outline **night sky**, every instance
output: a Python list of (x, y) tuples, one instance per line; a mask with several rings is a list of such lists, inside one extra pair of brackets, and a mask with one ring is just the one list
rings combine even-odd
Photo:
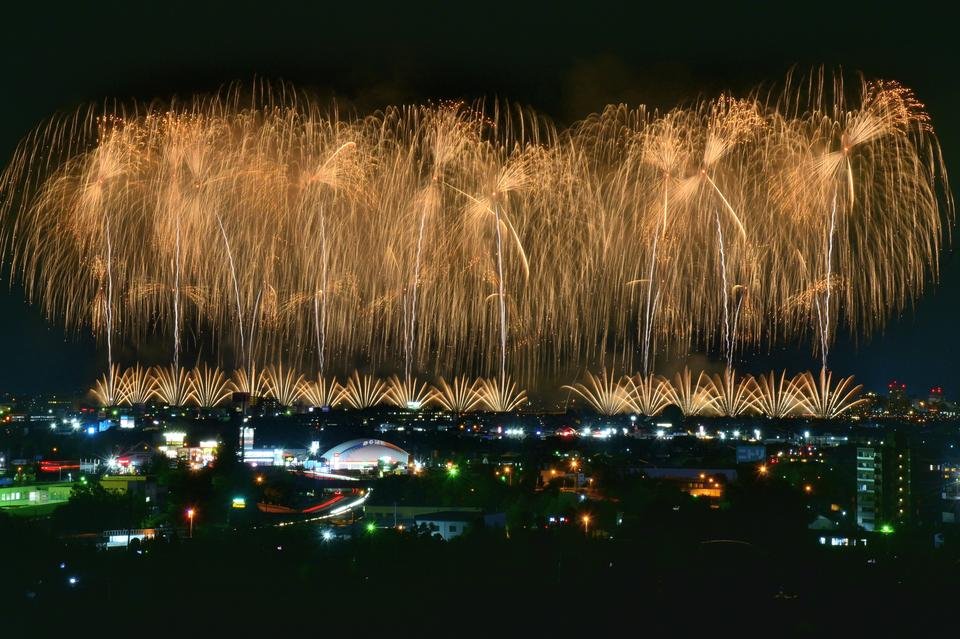
[[(960, 167), (960, 96), (956, 31), (960, 10), (921, 3), (757, 3), (757, 8), (732, 10), (723, 2), (704, 8), (685, 2), (664, 2), (651, 9), (640, 2), (623, 3), (630, 9), (613, 9), (595, 1), (566, 6), (560, 2), (531, 3), (526, 9), (517, 1), (499, 7), (490, 2), (441, 2), (419, 8), (408, 2), (363, 2), (286, 4), (281, 2), (183, 3), (90, 2), (96, 9), (80, 8), (79, 3), (4, 9), (0, 37), (4, 71), (0, 123), (0, 157), (5, 164), (20, 138), (47, 116), (106, 98), (145, 100), (212, 91), (229, 82), (259, 77), (288, 80), (320, 96), (334, 96), (364, 111), (391, 103), (450, 98), (500, 97), (529, 104), (564, 125), (615, 101), (663, 107), (726, 90), (743, 93), (758, 85), (781, 82), (792, 66), (803, 72), (818, 64), (863, 72), (867, 77), (895, 79), (914, 89), (930, 111), (955, 181)], [(878, 390), (894, 376), (918, 393), (938, 383), (952, 399), (960, 396), (960, 372), (956, 365), (960, 335), (956, 323), (960, 267), (955, 251), (949, 248), (941, 256), (942, 279), (918, 301), (914, 310), (889, 322), (885, 334), (859, 344), (843, 336), (835, 346), (830, 367)], [(87, 387), (106, 363), (87, 336), (67, 336), (7, 285), (0, 295), (0, 392), (69, 391)], [(781, 347), (742, 366), (753, 371), (770, 364), (795, 370), (817, 367), (808, 344)]]

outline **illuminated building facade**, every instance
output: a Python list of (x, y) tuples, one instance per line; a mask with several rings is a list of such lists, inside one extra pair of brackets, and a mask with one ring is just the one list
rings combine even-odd
[(909, 522), (911, 514), (911, 456), (909, 447), (899, 438), (895, 437), (890, 443), (862, 446), (858, 447), (856, 459), (857, 469), (857, 524), (865, 530), (872, 531), (882, 531)]
[(31, 506), (66, 503), (70, 496), (73, 487), (72, 483), (65, 482), (61, 483), (25, 484), (0, 487), (0, 509), (10, 509)]
[(413, 464), (412, 456), (407, 452), (391, 443), (375, 439), (357, 439), (350, 440), (332, 448), (320, 457), (330, 469), (335, 471), (340, 470), (373, 471), (385, 465), (391, 466)]
[(942, 523), (960, 523), (960, 463), (947, 463), (939, 466), (939, 470), (942, 474), (942, 484), (941, 497), (942, 501), (941, 516)]
[(887, 407), (888, 414), (900, 416), (907, 414), (911, 407), (910, 401), (907, 395), (907, 388), (905, 383), (893, 380), (888, 384)]
[(676, 482), (679, 489), (695, 497), (704, 497), (717, 500), (723, 497), (727, 484), (736, 481), (737, 473), (732, 469), (724, 469), (706, 468), (702, 469), (690, 468), (645, 468), (643, 472), (649, 478), (666, 480)]

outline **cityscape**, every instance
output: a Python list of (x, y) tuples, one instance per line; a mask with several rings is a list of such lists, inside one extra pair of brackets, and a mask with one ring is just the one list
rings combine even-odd
[[(808, 18), (732, 12), (688, 21), (689, 33), (641, 42), (625, 31), (626, 9), (585, 17), (592, 35), (557, 42), (546, 33), (585, 33), (573, 13), (539, 14), (521, 6), (505, 31), (530, 35), (507, 59), (475, 24), (446, 32), (447, 20), (466, 25), (467, 9), (369, 17), (372, 32), (317, 41), (307, 24), (329, 24), (340, 10), (240, 8), (202, 14), (175, 36), (164, 30), (174, 6), (150, 3), (131, 10), (63, 8), (80, 28), (53, 27), (48, 53), (25, 53), (44, 28), (36, 11), (23, 6), (23, 29), (0, 43), (17, 64), (10, 87), (33, 97), (6, 108), (0, 181), (0, 259), (9, 287), (0, 297), (5, 356), (0, 382), (0, 633), (48, 635), (286, 633), (421, 635), (440, 631), (503, 635), (775, 632), (793, 636), (945, 631), (960, 586), (960, 378), (957, 374), (955, 208), (948, 176), (959, 147), (947, 61), (927, 70), (938, 41), (871, 12), (876, 39), (851, 34), (858, 48), (807, 48)], [(725, 34), (769, 32), (768, 18), (795, 37), (733, 45)], [(824, 35), (863, 18), (851, 4)], [(176, 49), (169, 57), (154, 50), (159, 36)]]

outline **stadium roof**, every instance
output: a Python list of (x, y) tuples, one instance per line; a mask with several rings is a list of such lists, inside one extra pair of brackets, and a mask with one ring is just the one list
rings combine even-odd
[(380, 459), (387, 458), (392, 461), (406, 463), (409, 457), (408, 452), (391, 443), (376, 439), (354, 439), (342, 443), (330, 449), (321, 456), (329, 462), (338, 459), (340, 463), (377, 463)]

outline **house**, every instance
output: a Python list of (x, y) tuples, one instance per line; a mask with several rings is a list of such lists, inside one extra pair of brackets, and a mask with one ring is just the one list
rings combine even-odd
[(416, 526), (440, 535), (444, 540), (448, 541), (463, 534), (469, 527), (478, 525), (489, 527), (497, 527), (501, 528), (505, 526), (505, 513), (485, 514), (473, 511), (442, 511), (415, 516)]

